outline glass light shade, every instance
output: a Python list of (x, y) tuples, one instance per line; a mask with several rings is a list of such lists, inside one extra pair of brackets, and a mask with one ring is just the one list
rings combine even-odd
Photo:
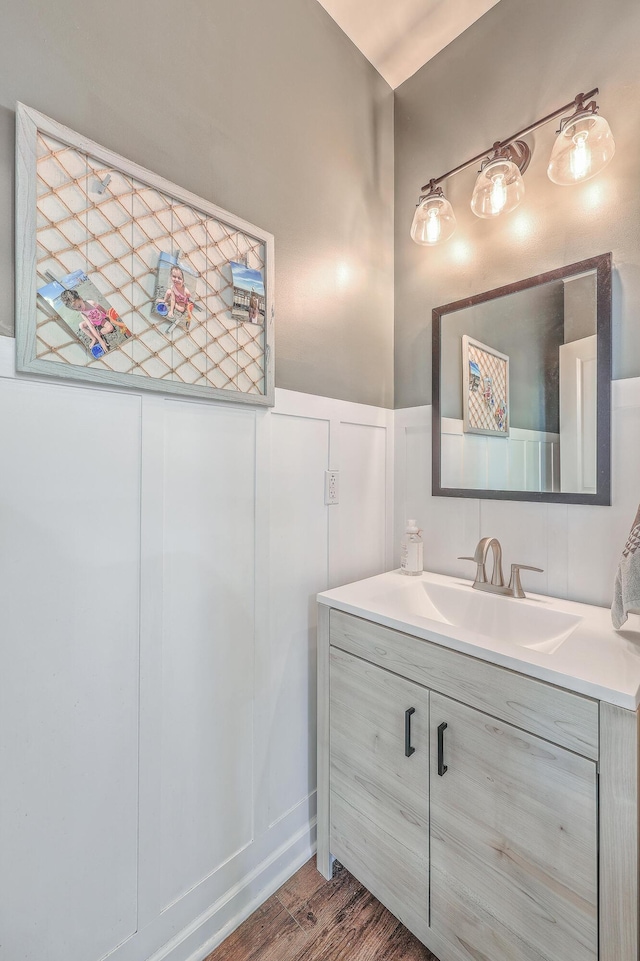
[(564, 124), (555, 142), (547, 170), (549, 178), (555, 183), (561, 185), (569, 185), (584, 181), (596, 175), (607, 166), (615, 152), (615, 144), (608, 122), (602, 117), (589, 111), (577, 115)]
[(415, 212), (411, 228), (411, 237), (414, 242), (420, 245), (435, 245), (449, 239), (455, 230), (456, 222), (452, 207), (440, 191), (428, 194), (418, 205)]
[(524, 197), (524, 184), (520, 170), (514, 162), (505, 158), (498, 158), (491, 161), (483, 167), (478, 175), (471, 200), (471, 208), (474, 214), (481, 218), (490, 219), (511, 211), (517, 207)]

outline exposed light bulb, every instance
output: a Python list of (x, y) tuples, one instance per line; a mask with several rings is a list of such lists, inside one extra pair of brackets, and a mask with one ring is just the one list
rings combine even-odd
[(605, 168), (614, 156), (615, 144), (609, 125), (603, 117), (590, 110), (585, 109), (560, 124), (561, 128), (554, 144), (547, 170), (549, 178), (555, 183), (561, 185), (572, 185), (592, 178)]
[(471, 202), (471, 207), (475, 215), (482, 218), (494, 218), (511, 211), (521, 202), (524, 196), (524, 185), (521, 173), (516, 163), (503, 156), (498, 156), (485, 163), (478, 174)]
[(441, 230), (440, 214), (438, 209), (432, 208), (428, 211), (428, 215), (426, 227), (426, 239), (429, 244), (435, 244), (440, 240)]
[(505, 206), (507, 197), (504, 174), (499, 174), (492, 178), (492, 184), (490, 198), (491, 209), (494, 216), (496, 216), (502, 211)]
[(590, 169), (591, 163), (591, 152), (588, 145), (588, 132), (583, 130), (575, 134), (573, 138), (574, 147), (571, 152), (570, 159), (570, 167), (573, 177), (577, 180), (586, 178)]
[(444, 196), (441, 187), (432, 187), (427, 195), (423, 196), (416, 208), (411, 229), (411, 237), (416, 244), (430, 246), (446, 241), (454, 233), (456, 222), (451, 205)]

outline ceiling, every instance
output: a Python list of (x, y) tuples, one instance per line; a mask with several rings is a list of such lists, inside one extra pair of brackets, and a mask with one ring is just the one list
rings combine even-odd
[(318, 0), (345, 33), (394, 89), (402, 83), (492, 7), (499, 0)]

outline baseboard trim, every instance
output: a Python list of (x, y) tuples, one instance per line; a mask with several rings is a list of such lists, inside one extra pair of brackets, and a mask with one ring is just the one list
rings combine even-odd
[(266, 858), (211, 906), (167, 943), (149, 957), (147, 961), (201, 961), (212, 951), (301, 867), (316, 851), (316, 817)]

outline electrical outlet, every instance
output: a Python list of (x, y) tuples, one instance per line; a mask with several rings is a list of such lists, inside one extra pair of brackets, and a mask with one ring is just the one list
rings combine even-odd
[(339, 472), (334, 470), (327, 470), (325, 473), (324, 496), (324, 501), (325, 505), (334, 505), (339, 503)]

